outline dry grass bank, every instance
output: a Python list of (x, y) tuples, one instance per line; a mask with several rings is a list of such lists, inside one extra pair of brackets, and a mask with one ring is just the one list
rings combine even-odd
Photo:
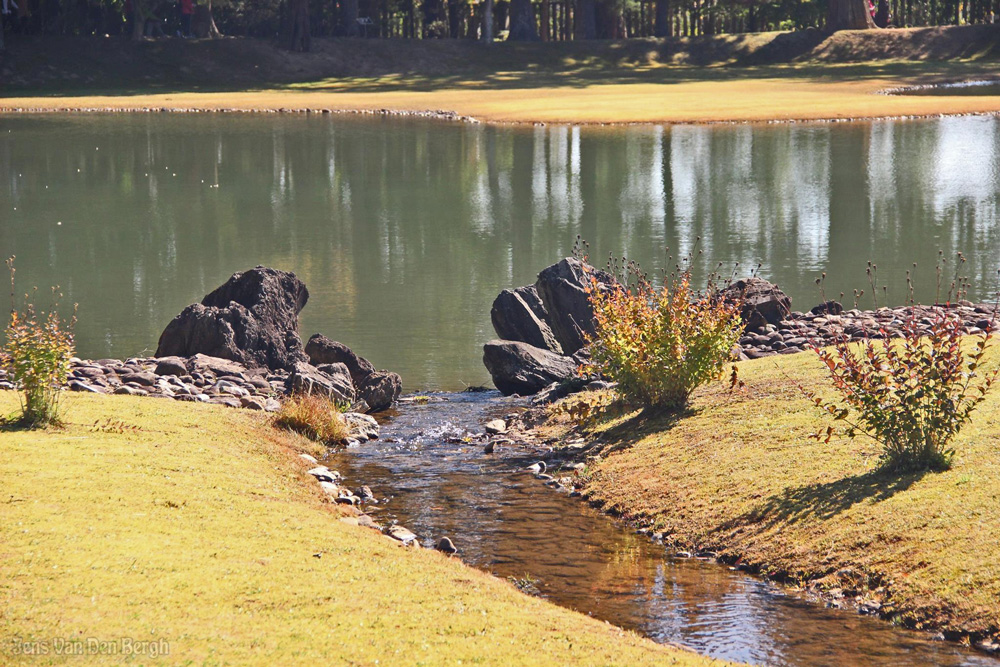
[(1000, 39), (991, 27), (967, 27), (836, 33), (830, 37), (814, 31), (678, 39), (613, 42), (484, 45), (465, 41), (316, 40), (312, 54), (290, 54), (260, 40), (234, 39), (192, 42), (168, 39), (136, 45), (121, 39), (36, 38), (14, 43), (0, 65), (0, 75), (7, 82), (0, 93), (0, 111), (20, 109), (49, 110), (218, 109), (444, 110), (492, 122), (607, 123), (802, 120), (1000, 112), (1000, 97), (902, 97), (875, 94), (883, 88), (993, 76)]
[[(954, 442), (958, 452), (951, 471), (886, 477), (873, 471), (878, 446), (870, 441), (840, 439), (825, 445), (808, 437), (828, 424), (796, 386), (796, 382), (830, 395), (819, 361), (811, 354), (799, 354), (742, 363), (741, 372), (749, 387), (746, 393), (733, 395), (718, 385), (697, 393), (691, 413), (678, 418), (646, 418), (636, 413), (601, 424), (590, 431), (590, 453), (603, 457), (590, 471), (586, 494), (607, 509), (665, 533), (666, 540), (684, 550), (713, 550), (770, 575), (827, 590), (840, 589), (846, 597), (879, 603), (884, 617), (913, 627), (942, 629), (951, 636), (996, 637), (1000, 623), (1000, 393), (994, 392)], [(990, 364), (1000, 363), (1000, 352), (992, 351)]]
[[(286, 438), (243, 411), (149, 399), (69, 395), (65, 415), (70, 425), (62, 431), (0, 431), (0, 664), (108, 664), (109, 655), (56, 655), (55, 638), (119, 641), (124, 638), (167, 642), (169, 654), (138, 656), (138, 662), (173, 664), (527, 664), (709, 664), (709, 660), (656, 644), (584, 616), (520, 594), (513, 587), (435, 552), (401, 547), (374, 531), (344, 524), (307, 475), (295, 449), (305, 443)], [(33, 646), (47, 645), (49, 653), (39, 656), (15, 655), (13, 638)], [(0, 415), (13, 412), (17, 400), (8, 391), (0, 395)], [(94, 428), (111, 418), (111, 427)]]

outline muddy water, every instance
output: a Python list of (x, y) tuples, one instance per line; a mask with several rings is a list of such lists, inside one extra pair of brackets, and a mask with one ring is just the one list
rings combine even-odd
[(418, 535), (424, 546), (431, 546), (443, 535), (453, 539), (463, 561), (502, 577), (531, 578), (542, 596), (556, 603), (639, 632), (659, 642), (674, 643), (714, 657), (759, 664), (790, 665), (1000, 665), (1000, 661), (849, 611), (831, 609), (715, 563), (667, 557), (663, 548), (598, 513), (583, 502), (547, 488), (523, 468), (533, 459), (500, 450), (494, 455), (485, 455), (481, 446), (454, 442), (479, 431), (484, 420), (510, 412), (518, 403), (494, 394), (433, 394), (443, 402), (404, 406), (383, 425), (382, 440), (331, 455), (329, 465), (341, 471), (349, 485), (369, 484), (379, 502), (365, 509), (383, 523), (400, 522)]

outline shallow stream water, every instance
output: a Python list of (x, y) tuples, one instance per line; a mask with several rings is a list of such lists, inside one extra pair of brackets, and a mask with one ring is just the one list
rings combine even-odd
[(330, 455), (328, 465), (342, 473), (348, 486), (369, 485), (379, 502), (365, 507), (382, 524), (397, 522), (415, 532), (423, 545), (431, 548), (443, 535), (452, 538), (465, 562), (502, 577), (532, 580), (542, 596), (556, 603), (639, 632), (659, 642), (674, 643), (714, 657), (757, 664), (788, 665), (1000, 665), (1000, 661), (848, 610), (838, 610), (712, 562), (668, 557), (662, 546), (599, 513), (580, 500), (554, 491), (523, 469), (536, 460), (499, 447), (494, 455), (484, 454), (482, 445), (454, 443), (473, 433), (481, 433), (483, 421), (513, 411), (520, 403), (489, 393), (432, 394), (443, 402), (404, 405), (383, 424), (382, 439)]

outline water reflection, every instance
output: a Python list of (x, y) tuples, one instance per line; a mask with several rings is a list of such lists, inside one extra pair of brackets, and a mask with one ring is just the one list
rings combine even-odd
[(313, 292), (303, 319), (305, 335), (320, 331), (342, 340), (383, 366), (399, 371), (409, 387), (455, 388), (487, 381), (478, 346), (490, 337), (489, 305), (500, 288), (531, 282), (540, 268), (569, 253), (577, 233), (590, 241), (594, 258), (625, 254), (656, 270), (669, 265), (667, 254), (701, 253), (694, 265), (702, 276), (720, 261), (726, 274), (737, 261), (745, 268), (762, 263), (761, 274), (781, 284), (804, 309), (821, 300), (812, 280), (826, 270), (828, 296), (865, 288), (864, 263), (874, 261), (894, 303), (905, 299), (905, 273), (916, 261), (918, 297), (933, 299), (937, 253), (964, 252), (979, 297), (988, 298), (995, 289), (1000, 250), (997, 228), (998, 120), (989, 117), (861, 124), (601, 129), (542, 127), (518, 129), (343, 118), (124, 115), (73, 117), (5, 117), (0, 120), (0, 252), (18, 255), (23, 285), (60, 283), (70, 300), (80, 302), (79, 348), (86, 357), (123, 356), (153, 349), (168, 318), (238, 270), (260, 263), (297, 271)]
[(495, 455), (483, 455), (481, 446), (463, 445), (460, 438), (489, 416), (510, 411), (510, 402), (495, 403), (480, 394), (445, 395), (448, 402), (406, 406), (383, 427), (383, 440), (334, 454), (327, 463), (344, 474), (347, 485), (368, 484), (381, 502), (366, 509), (383, 524), (396, 520), (415, 532), (426, 547), (444, 535), (453, 539), (464, 561), (503, 577), (532, 577), (543, 596), (557, 603), (637, 631), (658, 641), (680, 644), (712, 656), (744, 662), (773, 665), (998, 665), (997, 660), (850, 612), (827, 609), (720, 566), (704, 562), (666, 559), (663, 548), (597, 514), (585, 503), (550, 490), (522, 469), (528, 460), (504, 457), (502, 446)]

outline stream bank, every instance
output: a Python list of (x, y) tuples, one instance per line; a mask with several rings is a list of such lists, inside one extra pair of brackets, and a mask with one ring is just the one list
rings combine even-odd
[[(540, 442), (524, 447), (517, 432), (487, 436), (482, 425), (525, 409), (524, 399), (502, 398), (495, 392), (447, 394), (429, 392), (421, 401), (403, 401), (394, 412), (383, 414), (381, 439), (332, 453), (322, 463), (340, 472), (348, 484), (369, 486), (375, 499), (364, 504), (364, 511), (384, 526), (401, 525), (413, 532), (422, 546), (432, 548), (444, 537), (450, 538), (463, 561), (511, 581), (530, 593), (663, 642), (678, 644), (713, 657), (745, 662), (782, 665), (833, 665), (871, 663), (906, 665), (996, 665), (995, 661), (951, 643), (933, 641), (929, 635), (907, 631), (869, 617), (817, 603), (816, 597), (777, 586), (707, 559), (672, 557), (662, 546), (620, 521), (610, 519), (579, 499), (546, 487), (527, 467), (550, 454), (550, 445)], [(485, 453), (486, 442), (494, 442), (493, 453)]]

